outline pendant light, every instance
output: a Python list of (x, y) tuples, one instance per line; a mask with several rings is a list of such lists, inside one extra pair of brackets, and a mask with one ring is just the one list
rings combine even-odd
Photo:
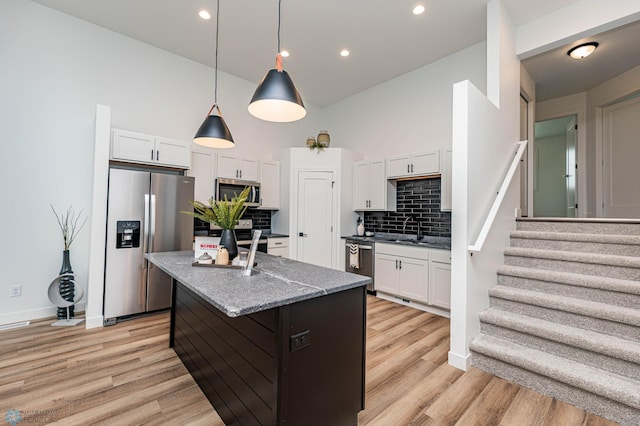
[(307, 114), (301, 97), (288, 73), (282, 69), (282, 57), (280, 51), (280, 32), (281, 10), (281, 0), (278, 0), (278, 22), (277, 45), (276, 68), (269, 71), (257, 88), (248, 107), (249, 112), (254, 116), (265, 121), (278, 122), (290, 122), (300, 120)]
[[(214, 103), (196, 134), (194, 138), (194, 143), (204, 146), (214, 148), (231, 148), (235, 146), (232, 136), (224, 120), (220, 109), (217, 103), (218, 58), (219, 11), (219, 0), (216, 0), (216, 30), (215, 53), (215, 74), (214, 97)], [(217, 109), (217, 115), (213, 112)]]

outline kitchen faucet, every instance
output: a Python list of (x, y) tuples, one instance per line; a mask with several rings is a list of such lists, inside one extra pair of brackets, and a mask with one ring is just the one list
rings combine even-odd
[(402, 233), (405, 234), (405, 233), (407, 222), (412, 218), (409, 216), (408, 215), (404, 221), (403, 225), (403, 229)]
[(405, 234), (406, 227), (407, 223), (410, 219), (413, 219), (417, 224), (417, 234), (416, 239), (418, 240), (422, 240), (424, 236), (422, 235), (421, 234), (421, 224), (419, 220), (414, 217), (408, 216), (407, 216), (403, 224), (403, 234)]

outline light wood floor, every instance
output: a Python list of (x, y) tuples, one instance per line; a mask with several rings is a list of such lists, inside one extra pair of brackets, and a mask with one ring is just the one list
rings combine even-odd
[[(21, 424), (104, 425), (200, 425), (217, 426), (223, 423), (172, 350), (167, 348), (169, 315), (163, 314), (126, 322), (102, 329), (86, 330), (82, 327), (50, 327), (52, 320), (38, 321), (28, 327), (0, 332), (0, 423), (17, 409), (23, 418)], [(449, 320), (369, 296), (367, 342), (366, 410), (359, 414), (360, 425), (614, 425), (596, 416), (473, 368), (465, 373), (446, 364), (449, 345)]]

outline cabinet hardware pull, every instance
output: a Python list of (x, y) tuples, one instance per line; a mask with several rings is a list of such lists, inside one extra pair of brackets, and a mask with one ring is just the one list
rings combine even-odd
[(154, 158), (154, 151), (152, 148), (151, 153), (151, 160), (155, 159)]
[(411, 173), (415, 172), (414, 171), (414, 166), (415, 165), (411, 164)]
[(411, 172), (410, 171), (410, 166), (411, 165), (407, 164), (407, 173)]
[(157, 150), (156, 153), (156, 161), (159, 161), (159, 150)]
[(242, 170), (240, 170), (239, 173), (240, 176), (238, 177), (242, 178)]
[(402, 269), (402, 262), (403, 261), (399, 260), (399, 269)]
[(395, 263), (395, 268), (398, 269), (398, 261), (396, 258)]

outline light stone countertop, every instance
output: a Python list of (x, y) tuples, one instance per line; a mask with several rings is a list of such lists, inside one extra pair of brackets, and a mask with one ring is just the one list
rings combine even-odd
[(236, 317), (298, 302), (366, 285), (372, 280), (367, 277), (257, 252), (251, 277), (242, 276), (240, 269), (191, 266), (195, 259), (192, 251), (154, 253), (144, 255), (147, 259), (188, 288), (193, 291), (229, 317)]

